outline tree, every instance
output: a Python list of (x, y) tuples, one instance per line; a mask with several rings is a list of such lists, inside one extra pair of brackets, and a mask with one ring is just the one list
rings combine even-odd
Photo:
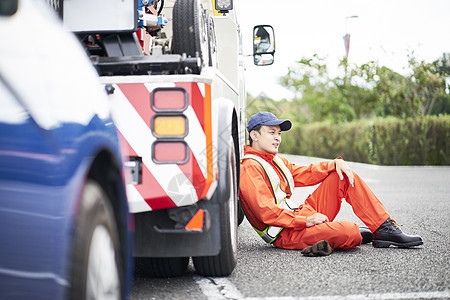
[(443, 53), (442, 57), (432, 63), (436, 66), (438, 72), (442, 79), (442, 80), (446, 80), (446, 84), (448, 84), (447, 89), (443, 91), (446, 93), (441, 93), (437, 98), (435, 103), (430, 113), (435, 115), (442, 114), (450, 114), (450, 94), (448, 94), (448, 89), (450, 89), (450, 53)]
[(268, 97), (263, 93), (262, 93), (256, 97), (254, 97), (249, 94), (247, 94), (247, 109), (246, 111), (248, 120), (252, 115), (253, 115), (261, 111), (269, 111), (275, 113), (273, 114), (277, 114), (279, 113), (278, 108), (275, 101), (272, 99)]
[[(309, 116), (305, 119), (310, 122), (330, 120), (336, 123), (350, 121), (360, 118), (374, 116), (373, 112), (377, 102), (371, 87), (367, 82), (367, 80), (373, 81), (374, 75), (374, 68), (373, 63), (365, 64), (361, 68), (351, 70), (348, 76), (331, 78), (328, 73), (327, 67), (324, 63), (324, 59), (314, 55), (311, 59), (304, 58), (299, 61), (293, 67), (289, 68), (288, 73), (279, 80), (282, 85), (291, 89), (297, 97), (293, 101), (293, 107), (297, 115), (301, 112), (307, 112)], [(340, 67), (347, 68), (347, 63), (345, 59), (340, 62)]]
[(291, 112), (296, 122), (314, 122), (328, 120), (337, 123), (388, 115), (404, 118), (431, 114), (448, 113), (450, 105), (449, 95), (445, 93), (445, 78), (450, 70), (449, 55), (444, 54), (442, 58), (432, 63), (418, 62), (411, 53), (409, 60), (410, 75), (403, 75), (372, 61), (365, 64), (349, 66), (345, 58), (338, 65), (345, 70), (344, 76), (330, 77), (323, 59), (316, 55), (311, 58), (303, 58), (287, 70), (287, 74), (280, 78), (281, 85), (292, 90), (296, 95), (291, 104)]

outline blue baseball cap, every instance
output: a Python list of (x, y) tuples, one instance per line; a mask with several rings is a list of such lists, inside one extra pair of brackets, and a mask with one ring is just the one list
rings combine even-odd
[(286, 119), (282, 120), (278, 119), (275, 115), (269, 112), (259, 112), (251, 117), (248, 123), (247, 129), (249, 133), (255, 126), (260, 125), (279, 125), (281, 130), (285, 131), (289, 130), (292, 126), (292, 125), (291, 121)]

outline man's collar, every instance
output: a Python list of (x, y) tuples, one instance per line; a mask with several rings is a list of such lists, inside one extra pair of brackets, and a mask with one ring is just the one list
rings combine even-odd
[(276, 155), (276, 154), (269, 153), (261, 151), (258, 150), (248, 145), (245, 145), (244, 148), (244, 153), (245, 155), (249, 154), (253, 154), (258, 156), (268, 161), (271, 160), (273, 160)]

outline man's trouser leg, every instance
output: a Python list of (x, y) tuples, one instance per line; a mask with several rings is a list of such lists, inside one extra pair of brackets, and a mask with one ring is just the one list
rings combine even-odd
[(373, 233), (389, 216), (385, 208), (363, 180), (358, 175), (354, 173), (355, 178), (354, 187), (351, 187), (348, 180), (345, 176), (344, 180), (340, 180), (337, 172), (332, 172), (306, 200), (296, 213), (303, 216), (310, 216), (317, 212), (327, 215), (330, 221), (326, 223), (320, 224), (301, 230), (294, 230), (284, 229), (274, 244), (278, 247), (292, 249), (302, 249), (324, 239), (328, 240), (331, 246), (336, 249), (348, 249), (360, 245), (362, 239), (357, 225), (351, 222), (332, 222), (338, 213), (340, 209), (343, 197), (351, 205), (355, 213), (369, 228)]
[[(332, 248), (337, 249), (345, 250), (361, 245), (362, 237), (359, 231), (359, 227), (354, 223), (345, 221), (339, 221), (337, 222), (328, 222), (308, 227), (302, 230), (285, 229), (281, 232), (279, 237), (274, 241), (274, 246), (286, 249), (303, 249), (316, 243), (322, 240), (327, 240)], [(296, 211), (298, 214), (306, 217), (315, 214), (316, 212), (313, 208), (306, 204), (301, 207), (301, 209)]]

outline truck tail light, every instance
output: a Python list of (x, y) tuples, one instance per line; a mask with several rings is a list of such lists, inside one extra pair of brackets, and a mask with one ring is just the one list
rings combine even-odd
[(186, 90), (176, 87), (178, 88), (158, 88), (153, 91), (151, 95), (151, 104), (154, 110), (157, 111), (173, 110), (182, 111), (186, 109), (188, 104), (188, 99)]
[(157, 163), (185, 163), (188, 159), (188, 151), (186, 143), (182, 141), (158, 141), (153, 144), (153, 160)]
[(163, 115), (158, 115), (153, 118), (153, 132), (158, 136), (170, 136), (168, 137), (176, 136), (182, 136), (186, 135), (187, 131), (187, 123), (186, 118), (182, 115), (169, 116)]
[(165, 87), (154, 89), (151, 94), (151, 107), (156, 113), (151, 121), (151, 128), (153, 133), (157, 138), (152, 147), (152, 158), (155, 163), (170, 164), (174, 163), (179, 164), (185, 164), (189, 159), (189, 149), (184, 139), (188, 134), (188, 122), (187, 118), (183, 113), (188, 107), (189, 100), (187, 91), (181, 87)]

